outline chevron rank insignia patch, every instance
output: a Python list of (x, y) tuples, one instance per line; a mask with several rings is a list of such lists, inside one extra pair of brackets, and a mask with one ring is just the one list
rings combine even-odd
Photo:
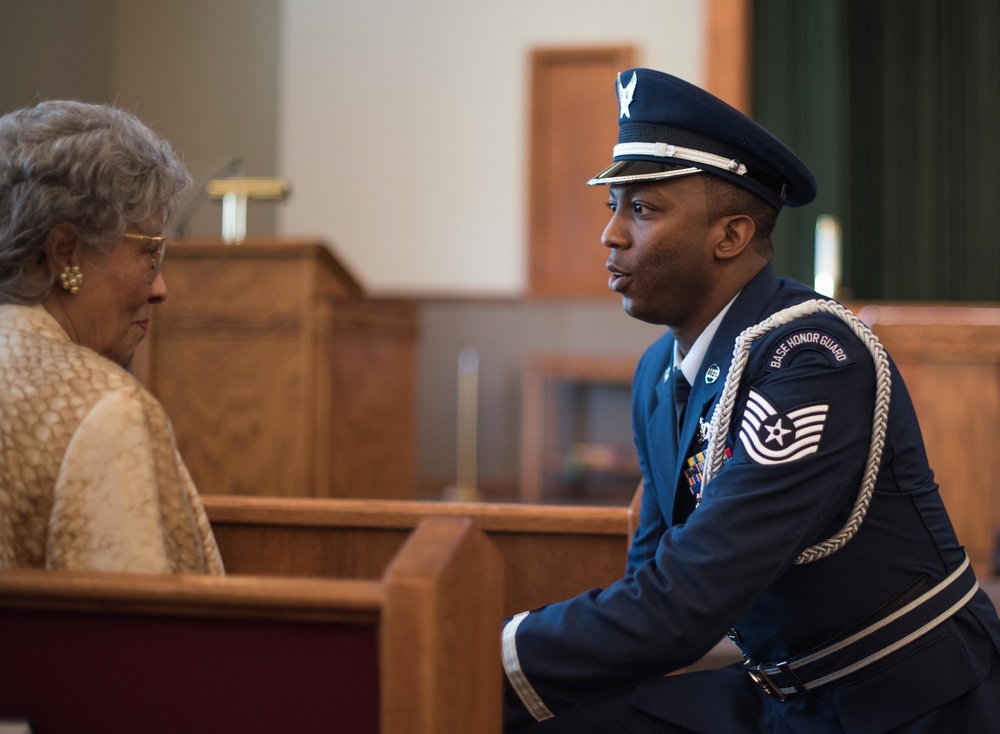
[(812, 405), (783, 413), (779, 412), (763, 395), (751, 389), (739, 434), (740, 440), (751, 460), (760, 464), (781, 464), (791, 462), (817, 451), (825, 424), (829, 404)]

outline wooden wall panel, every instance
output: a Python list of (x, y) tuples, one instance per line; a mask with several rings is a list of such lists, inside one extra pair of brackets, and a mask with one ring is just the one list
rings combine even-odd
[[(636, 66), (637, 51), (628, 46), (542, 49), (532, 53), (529, 206), (529, 291), (530, 295), (610, 297), (603, 265), (605, 258), (599, 239), (608, 219), (604, 205), (608, 194), (604, 187), (587, 187), (585, 182), (611, 162), (611, 150), (617, 139), (617, 106), (613, 84), (617, 72)], [(704, 63), (704, 88), (745, 113), (751, 114), (751, 24), (752, 0), (707, 0)]]
[(617, 72), (633, 66), (633, 48), (619, 47), (536, 50), (532, 55), (529, 208), (529, 288), (532, 295), (563, 296), (597, 295), (612, 298), (607, 286), (606, 257), (600, 238), (607, 220), (607, 187), (588, 187), (585, 182), (611, 163), (613, 146), (617, 140), (618, 106), (613, 86)]
[(705, 78), (705, 89), (747, 115), (752, 115), (751, 84), (751, 54), (752, 0), (706, 0)]

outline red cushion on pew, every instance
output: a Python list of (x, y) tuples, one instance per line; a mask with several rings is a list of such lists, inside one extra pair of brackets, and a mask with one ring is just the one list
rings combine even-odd
[(38, 734), (119, 734), (176, 734), (180, 732), (303, 733), (324, 731), (378, 732), (378, 698), (377, 629), (365, 626), (179, 617), (25, 611), (4, 608), (0, 613), (0, 717), (27, 718)]

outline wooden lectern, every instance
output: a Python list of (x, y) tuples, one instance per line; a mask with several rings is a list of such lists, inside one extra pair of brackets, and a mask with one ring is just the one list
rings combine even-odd
[(186, 239), (169, 247), (163, 270), (170, 297), (153, 310), (153, 327), (135, 362), (135, 373), (163, 404), (174, 425), (178, 446), (201, 494), (350, 497), (412, 499), (415, 493), (416, 455), (416, 309), (412, 303), (366, 298), (357, 282), (322, 242), (298, 239), (250, 239), (239, 245), (224, 245), (219, 239)]

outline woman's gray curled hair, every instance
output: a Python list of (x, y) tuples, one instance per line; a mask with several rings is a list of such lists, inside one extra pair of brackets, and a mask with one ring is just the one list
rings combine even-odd
[(45, 299), (55, 280), (46, 262), (45, 243), (49, 232), (56, 224), (72, 222), (85, 246), (106, 250), (115, 244), (130, 224), (140, 223), (159, 213), (166, 223), (190, 186), (190, 176), (172, 147), (133, 115), (116, 107), (69, 101), (47, 101), (0, 117), (0, 303), (36, 304)]

